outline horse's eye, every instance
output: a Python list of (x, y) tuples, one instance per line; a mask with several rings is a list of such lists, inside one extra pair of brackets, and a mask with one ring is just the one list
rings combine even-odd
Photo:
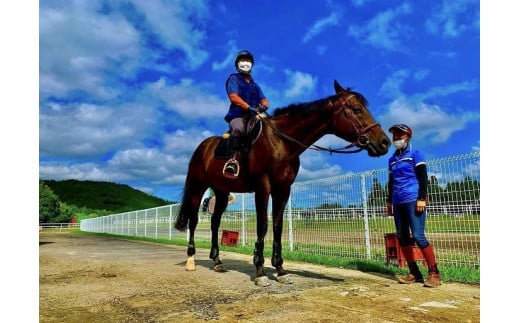
[(358, 115), (362, 113), (362, 109), (360, 108), (353, 108), (352, 110), (355, 115)]

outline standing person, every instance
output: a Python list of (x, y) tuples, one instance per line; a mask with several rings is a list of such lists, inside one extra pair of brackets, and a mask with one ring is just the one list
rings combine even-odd
[[(397, 276), (398, 283), (409, 284), (416, 282), (424, 283), (425, 287), (438, 287), (441, 283), (441, 277), (437, 265), (433, 248), (426, 237), (425, 232), (427, 193), (428, 178), (425, 159), (422, 153), (418, 150), (413, 148), (410, 142), (413, 133), (411, 128), (404, 124), (396, 124), (389, 129), (393, 137), (393, 143), (396, 149), (394, 153), (389, 160), (389, 180), (388, 184), (389, 194), (387, 200), (387, 213), (390, 217), (393, 213), (398, 239), (409, 268), (409, 274), (405, 276)], [(428, 268), (428, 275), (425, 281), (413, 256), (413, 245), (415, 241), (425, 257)]]
[(224, 166), (223, 173), (230, 178), (236, 178), (239, 173), (239, 165), (238, 160), (240, 155), (241, 139), (244, 132), (244, 117), (246, 113), (260, 113), (264, 112), (268, 109), (269, 103), (259, 85), (253, 79), (251, 75), (252, 68), (254, 64), (254, 57), (248, 50), (242, 50), (237, 54), (234, 65), (237, 72), (230, 75), (226, 82), (226, 91), (231, 103), (228, 112), (225, 116), (225, 120), (229, 123), (231, 130), (231, 135), (229, 139), (229, 148), (234, 151), (233, 156), (228, 160)]

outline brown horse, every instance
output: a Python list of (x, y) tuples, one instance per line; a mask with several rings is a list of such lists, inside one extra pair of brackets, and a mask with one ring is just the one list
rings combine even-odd
[[(186, 270), (195, 270), (195, 247), (194, 236), (198, 220), (198, 212), (203, 194), (210, 187), (215, 194), (216, 201), (211, 221), (211, 247), (209, 256), (214, 262), (214, 270), (218, 272), (226, 271), (219, 257), (218, 232), (222, 215), (228, 204), (228, 196), (230, 192), (254, 192), (257, 218), (257, 239), (255, 245), (253, 262), (256, 267), (256, 285), (266, 286), (270, 284), (264, 271), (264, 239), (268, 229), (267, 208), (270, 195), (272, 200), (273, 234), (273, 249), (271, 263), (277, 272), (276, 279), (282, 283), (292, 283), (283, 267), (281, 236), (283, 227), (283, 214), (290, 194), (291, 186), (298, 174), (300, 163), (299, 156), (308, 148), (333, 152), (354, 152), (366, 150), (369, 156), (374, 157), (385, 155), (389, 148), (390, 140), (368, 110), (366, 98), (349, 88), (343, 89), (336, 80), (334, 86), (337, 95), (307, 103), (295, 104), (275, 111), (274, 116), (260, 118), (264, 129), (253, 143), (247, 157), (240, 162), (242, 170), (237, 178), (231, 179), (224, 177), (222, 170), (226, 159), (215, 159), (215, 150), (222, 137), (214, 136), (203, 140), (194, 152), (189, 165), (182, 203), (174, 226), (181, 232), (189, 228)], [(326, 134), (333, 134), (353, 144), (337, 150), (326, 149), (313, 144)], [(356, 147), (357, 151), (344, 151)]]

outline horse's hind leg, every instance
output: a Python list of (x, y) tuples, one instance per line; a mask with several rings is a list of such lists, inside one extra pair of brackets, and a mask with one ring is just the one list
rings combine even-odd
[(198, 216), (195, 216), (190, 218), (189, 225), (189, 239), (187, 253), (188, 258), (187, 259), (185, 269), (188, 271), (194, 271), (196, 270), (195, 261), (194, 254), (195, 256), (196, 251), (194, 239), (195, 230), (198, 223)]
[(217, 272), (225, 272), (227, 271), (225, 267), (222, 263), (219, 257), (219, 245), (218, 236), (221, 219), (222, 215), (226, 208), (228, 204), (228, 199), (229, 193), (216, 190), (214, 190), (216, 200), (213, 214), (211, 220), (211, 246), (210, 253), (209, 257), (214, 261), (214, 270)]
[(185, 269), (188, 271), (193, 271), (196, 269), (194, 256), (196, 252), (194, 238), (195, 232), (198, 222), (198, 210), (205, 188), (199, 185), (195, 185), (190, 181), (187, 180), (187, 184), (185, 190), (180, 210), (176, 222), (175, 226), (179, 231), (185, 231), (188, 226), (189, 232), (189, 238), (187, 252), (187, 256), (188, 256)]

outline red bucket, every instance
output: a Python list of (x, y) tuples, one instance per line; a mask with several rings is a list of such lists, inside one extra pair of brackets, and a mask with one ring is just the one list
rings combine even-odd
[(239, 233), (235, 231), (223, 230), (222, 232), (221, 243), (222, 245), (231, 246), (237, 246), (238, 242)]

